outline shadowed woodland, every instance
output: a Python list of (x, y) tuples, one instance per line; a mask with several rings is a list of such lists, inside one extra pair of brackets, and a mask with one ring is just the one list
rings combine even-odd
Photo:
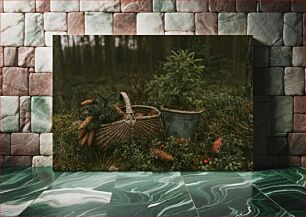
[[(54, 169), (71, 171), (84, 170), (149, 170), (153, 171), (176, 170), (252, 170), (252, 127), (253, 123), (252, 108), (252, 45), (251, 38), (246, 36), (133, 36), (55, 36), (54, 41), (54, 163)], [(102, 150), (94, 144), (90, 146), (81, 146), (78, 141), (78, 126), (83, 122), (80, 118), (80, 102), (86, 99), (94, 99), (99, 94), (104, 96), (117, 95), (122, 91), (127, 92), (133, 105), (137, 104), (154, 106), (159, 109), (162, 103), (157, 99), (151, 100), (151, 92), (147, 91), (149, 82), (157, 76), (162, 76), (166, 73), (163, 67), (168, 57), (179, 51), (185, 51), (198, 60), (196, 64), (203, 68), (199, 78), (204, 82), (200, 89), (196, 91), (204, 111), (201, 115), (195, 138), (191, 140), (184, 140), (172, 137), (165, 137), (159, 141), (137, 140), (122, 142), (117, 142), (106, 150)], [(154, 147), (172, 156), (174, 160), (169, 161), (161, 159), (153, 153), (148, 151), (154, 142)]]

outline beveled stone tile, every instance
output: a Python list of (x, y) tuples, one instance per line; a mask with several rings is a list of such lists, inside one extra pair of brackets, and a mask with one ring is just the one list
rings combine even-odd
[(2, 46), (23, 46), (24, 44), (24, 25), (25, 27), (24, 15), (21, 13), (2, 13), (0, 14), (1, 24), (0, 29), (1, 33), (0, 44)]
[(89, 11), (93, 12), (95, 11), (106, 12), (120, 12), (120, 0), (98, 0), (92, 1), (84, 0), (80, 0), (80, 11)]
[(3, 74), (3, 95), (12, 96), (27, 96), (28, 94), (29, 82), (28, 84), (29, 75), (28, 70), (27, 68), (15, 67), (4, 67), (2, 72)]
[(30, 129), (31, 121), (31, 97), (29, 96), (24, 96), (20, 97), (20, 131), (23, 132), (30, 132), (31, 128)]
[(14, 132), (18, 132), (19, 130), (19, 97), (15, 96), (0, 96), (0, 111), (1, 109), (0, 116), (0, 131), (3, 132), (10, 132), (8, 133)]
[(34, 58), (35, 52), (35, 48), (33, 47), (19, 47), (18, 50), (18, 66), (23, 67), (34, 67), (35, 65), (35, 61), (34, 63), (35, 57)]
[(43, 19), (43, 15), (40, 13), (26, 13), (25, 16), (25, 43), (24, 41), (25, 46), (44, 46), (44, 34)]
[(12, 133), (11, 136), (11, 154), (14, 155), (35, 155), (39, 154), (39, 134), (29, 133)]
[(52, 97), (46, 96), (41, 97), (35, 96), (31, 98), (31, 130), (32, 132), (45, 133), (51, 132), (52, 126)]
[(113, 17), (114, 21), (113, 26), (115, 35), (132, 35), (136, 34), (136, 14), (132, 13), (114, 13)]
[(52, 81), (53, 74), (51, 73), (30, 73), (29, 80), (29, 95), (34, 96), (52, 96), (53, 90)]

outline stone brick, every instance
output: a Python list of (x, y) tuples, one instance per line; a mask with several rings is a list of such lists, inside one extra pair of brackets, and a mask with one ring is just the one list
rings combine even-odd
[(288, 142), (287, 137), (270, 137), (268, 140), (268, 155), (284, 155), (288, 155)]
[(287, 46), (297, 46), (302, 45), (303, 41), (303, 14), (301, 13), (285, 13), (284, 18), (284, 44)]
[(40, 153), (41, 155), (45, 155), (48, 156), (53, 154), (53, 137), (52, 133), (43, 133), (41, 134), (40, 135)]
[(195, 35), (195, 33), (190, 31), (169, 31), (164, 33), (166, 34), (164, 35)]
[(35, 53), (35, 49), (32, 47), (19, 47), (18, 50), (18, 66), (23, 67), (34, 67), (35, 65), (35, 61), (34, 63), (35, 58), (34, 57)]
[(256, 0), (236, 0), (236, 11), (239, 12), (256, 12)]
[(89, 0), (81, 0), (80, 3), (80, 11), (103, 12), (120, 12), (120, 0), (97, 0), (93, 1)]
[(136, 33), (136, 14), (132, 13), (115, 13), (113, 18), (114, 20), (113, 29), (114, 27), (114, 34), (117, 35), (135, 35)]
[(3, 95), (3, 89), (2, 85), (3, 81), (2, 68), (1, 66), (0, 68), (0, 96)]
[(3, 60), (4, 61), (3, 55), (4, 57), (4, 52), (3, 47), (0, 47), (0, 66), (1, 68), (4, 64)]
[(218, 18), (218, 34), (221, 35), (244, 35), (246, 34), (247, 24), (247, 17), (245, 13), (219, 13)]
[(26, 13), (25, 16), (25, 46), (44, 46), (44, 36), (43, 19), (43, 15), (40, 13)]
[(195, 28), (194, 15), (193, 13), (165, 13), (165, 30), (168, 31), (194, 31)]
[(50, 10), (50, 0), (36, 0), (36, 11), (39, 12), (49, 12)]
[(284, 93), (284, 69), (281, 67), (273, 67), (271, 68), (270, 68), (266, 71), (264, 76), (265, 88), (265, 94), (270, 95), (283, 95)]
[(28, 95), (28, 89), (29, 85), (28, 82), (28, 71), (26, 68), (12, 67), (4, 67), (3, 70), (3, 94), (9, 96), (17, 96)]
[(262, 138), (254, 137), (253, 140), (254, 138), (253, 147), (253, 155), (256, 156), (266, 156), (268, 152), (268, 149), (267, 138)]
[(53, 63), (52, 48), (50, 47), (40, 47), (35, 49), (35, 71), (38, 72), (52, 72), (53, 70)]
[(304, 83), (305, 76), (304, 69), (300, 67), (286, 67), (285, 70), (284, 82), (285, 94), (288, 95), (304, 95), (305, 90), (304, 89)]
[(291, 0), (291, 11), (294, 12), (305, 12), (304, 9), (304, 0)]
[(48, 13), (44, 13), (44, 27), (45, 31), (67, 31), (67, 13), (60, 13), (46, 12)]
[(53, 35), (67, 35), (67, 32), (45, 32), (45, 45), (51, 47), (53, 46)]
[(305, 114), (294, 114), (294, 132), (306, 132), (306, 118)]
[(121, 11), (124, 12), (151, 12), (152, 10), (152, 0), (121, 0)]
[(85, 34), (88, 35), (92, 34), (101, 35), (111, 35), (112, 33), (112, 22), (113, 22), (111, 13), (99, 12), (85, 12)]
[(53, 163), (53, 159), (52, 156), (34, 156), (32, 162), (32, 167), (52, 167)]
[(11, 151), (12, 155), (35, 155), (39, 154), (39, 134), (31, 133), (12, 133), (11, 136)]
[(254, 67), (269, 67), (269, 63), (270, 57), (269, 47), (254, 47), (253, 50), (253, 63)]
[(36, 96), (31, 98), (31, 130), (32, 132), (41, 133), (47, 133), (51, 131), (52, 127), (52, 97), (45, 96), (41, 97)]
[(260, 0), (260, 10), (263, 12), (286, 12), (290, 11), (290, 0), (285, 0), (277, 1), (277, 4), (275, 1), (267, 0)]
[(301, 159), (301, 165), (304, 169), (306, 166), (306, 157), (304, 156), (302, 156)]
[(68, 34), (71, 35), (83, 35), (85, 33), (84, 20), (84, 14), (81, 12), (71, 12), (73, 13), (68, 13)]
[(6, 133), (0, 133), (0, 155), (10, 155), (10, 134)]
[(253, 163), (253, 168), (256, 172), (256, 170), (260, 170), (273, 169), (278, 168), (279, 164), (278, 159), (276, 156), (254, 156)]
[(293, 129), (293, 97), (289, 96), (274, 96), (272, 100), (272, 132), (275, 133), (282, 133), (291, 132)]
[(306, 101), (306, 97), (304, 96), (294, 96), (294, 113), (306, 113), (305, 106)]
[(298, 156), (280, 156), (279, 159), (279, 167), (299, 167), (301, 164), (301, 158)]
[(272, 46), (278, 46), (283, 44), (283, 14), (281, 13), (249, 13), (248, 16), (247, 34), (249, 35), (253, 35), (254, 39), (256, 39), (261, 45)]
[(58, 12), (64, 12), (79, 11), (80, 8), (79, 1), (71, 0), (67, 1), (57, 0), (50, 0), (50, 5), (51, 11)]
[(15, 47), (5, 47), (4, 50), (4, 66), (17, 66), (18, 55), (17, 48)]
[(216, 35), (218, 32), (218, 25), (217, 23), (218, 17), (217, 13), (209, 13), (203, 12), (205, 13), (196, 13), (195, 16), (195, 22), (196, 34), (199, 35)]
[(306, 135), (303, 133), (289, 133), (288, 138), (289, 147), (289, 151), (291, 155), (305, 155), (304, 149), (305, 143), (305, 137)]
[(4, 161), (5, 167), (24, 167), (31, 166), (32, 164), (32, 156), (5, 156)]
[(31, 97), (29, 96), (22, 96), (24, 97), (20, 97), (20, 131), (23, 132), (30, 132), (30, 128), (31, 114)]
[(24, 1), (16, 0), (4, 0), (3, 3), (4, 8), (4, 12), (34, 12), (35, 10), (35, 0), (22, 0)]
[(265, 86), (265, 73), (266, 73), (268, 69), (266, 68), (259, 68), (255, 67), (253, 71), (253, 95), (256, 96), (263, 96), (265, 91), (264, 92)]
[(160, 35), (164, 34), (163, 17), (164, 16), (160, 13), (138, 13), (137, 16), (137, 34), (140, 35)]
[(283, 46), (273, 46), (275, 47), (271, 47), (270, 52), (270, 66), (291, 66), (292, 58), (292, 49), (291, 47)]
[(175, 0), (153, 0), (153, 11), (156, 12), (174, 12), (175, 10)]
[(209, 11), (214, 12), (235, 12), (235, 1), (231, 0), (209, 0)]
[(254, 102), (253, 112), (254, 116), (254, 120), (253, 118), (254, 124), (253, 123), (254, 128), (254, 137), (267, 137), (271, 135), (271, 103), (267, 102), (268, 103), (262, 103)]
[(34, 96), (52, 96), (52, 73), (31, 73), (29, 77), (29, 95)]
[(305, 50), (304, 48), (306, 47), (293, 47), (292, 61), (292, 65), (295, 66), (301, 66), (305, 67), (306, 66), (305, 62), (306, 56)]
[(0, 96), (0, 131), (3, 132), (18, 132), (19, 130), (19, 97), (15, 96)]
[(208, 0), (176, 0), (176, 7), (178, 12), (204, 12), (208, 11)]
[(3, 46), (23, 46), (24, 44), (24, 15), (21, 13), (1, 13), (0, 16), (1, 23), (0, 27), (1, 31), (0, 45)]

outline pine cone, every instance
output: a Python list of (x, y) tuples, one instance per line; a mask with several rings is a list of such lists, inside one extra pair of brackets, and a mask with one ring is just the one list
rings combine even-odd
[(152, 154), (163, 160), (168, 161), (172, 161), (174, 160), (173, 156), (159, 149), (155, 148), (151, 148), (150, 150)]

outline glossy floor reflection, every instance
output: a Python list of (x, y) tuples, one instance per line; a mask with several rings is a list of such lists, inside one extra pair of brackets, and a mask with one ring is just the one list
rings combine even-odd
[(51, 168), (26, 168), (22, 169), (5, 169), (1, 173), (0, 202), (0, 216), (138, 216), (305, 216), (305, 170), (301, 168), (292, 168), (251, 172), (165, 172), (161, 173), (143, 172), (81, 172), (69, 173), (53, 172)]

